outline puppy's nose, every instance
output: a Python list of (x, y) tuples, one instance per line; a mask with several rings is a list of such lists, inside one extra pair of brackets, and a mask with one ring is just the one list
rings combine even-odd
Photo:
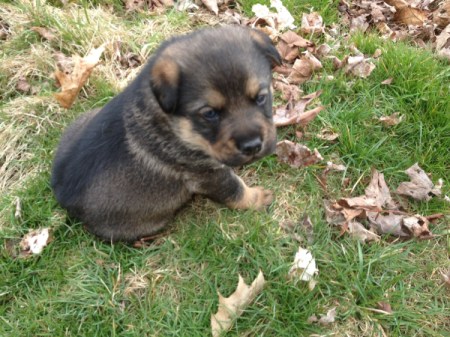
[(239, 150), (245, 155), (251, 156), (257, 154), (261, 149), (262, 145), (262, 141), (260, 137), (256, 137), (249, 140), (241, 141), (238, 145)]

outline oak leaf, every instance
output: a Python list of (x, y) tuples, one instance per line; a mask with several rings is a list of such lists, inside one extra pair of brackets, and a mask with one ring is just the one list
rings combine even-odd
[(222, 332), (229, 330), (233, 323), (244, 311), (249, 304), (253, 302), (256, 297), (263, 289), (265, 281), (264, 277), (261, 271), (250, 286), (246, 284), (240, 274), (237, 288), (234, 293), (228, 297), (224, 297), (218, 292), (219, 300), (219, 304), (217, 313), (211, 315), (211, 321), (212, 335), (215, 337), (220, 336)]
[(55, 75), (57, 81), (61, 87), (61, 92), (54, 94), (55, 98), (60, 104), (62, 106), (67, 109), (71, 107), (81, 89), (88, 79), (95, 66), (100, 62), (100, 57), (105, 49), (105, 45), (103, 45), (98, 48), (93, 49), (83, 58), (77, 55), (73, 56), (74, 65), (72, 72), (64, 72), (60, 70), (56, 70)]

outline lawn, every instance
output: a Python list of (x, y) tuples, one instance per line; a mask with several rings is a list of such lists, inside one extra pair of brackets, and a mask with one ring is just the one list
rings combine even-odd
[[(239, 274), (249, 283), (262, 271), (266, 280), (264, 289), (233, 325), (227, 336), (450, 336), (450, 290), (441, 277), (450, 271), (449, 202), (437, 196), (426, 202), (395, 196), (410, 214), (444, 214), (437, 222), (430, 225), (433, 238), (401, 240), (385, 234), (379, 242), (363, 243), (326, 222), (323, 201), (362, 194), (370, 180), (372, 167), (381, 171), (392, 190), (408, 178), (404, 171), (416, 162), (436, 181), (443, 178), (442, 195), (450, 195), (450, 62), (438, 57), (428, 48), (419, 48), (408, 41), (394, 42), (381, 38), (375, 30), (348, 35), (348, 27), (342, 25), (337, 56), (344, 57), (352, 44), (367, 56), (379, 49), (383, 52), (375, 61), (376, 69), (366, 78), (350, 77), (343, 72), (334, 70), (330, 60), (323, 61), (323, 69), (300, 87), (306, 95), (321, 89), (320, 101), (326, 108), (303, 130), (294, 126), (279, 128), (278, 140), (291, 140), (319, 150), (325, 161), (307, 167), (293, 168), (278, 161), (274, 154), (237, 171), (249, 185), (261, 185), (274, 191), (275, 200), (267, 212), (231, 210), (199, 196), (180, 211), (169, 233), (143, 248), (101, 242), (85, 231), (80, 223), (68, 219), (53, 197), (49, 182), (52, 159), (63, 129), (82, 112), (104, 105), (136, 75), (142, 62), (168, 37), (218, 23), (218, 19), (204, 10), (188, 13), (170, 9), (158, 14), (147, 11), (126, 12), (121, 1), (74, 1), (64, 6), (58, 1), (33, 1), (20, 0), (0, 3), (0, 25), (9, 32), (0, 44), (0, 234), (2, 245), (0, 265), (0, 336), (210, 336), (210, 316), (218, 310), (218, 291), (226, 297), (236, 289)], [(53, 75), (56, 68), (55, 53), (82, 55), (105, 42), (107, 47), (101, 60), (70, 109), (61, 108), (52, 95), (58, 91)], [(52, 228), (52, 240), (41, 254), (23, 258), (14, 256), (9, 248), (30, 230), (43, 227)], [(303, 281), (295, 282), (287, 276), (299, 244), (313, 253), (319, 270), (313, 291)], [(312, 8), (322, 14), (326, 25), (341, 24), (337, 1), (305, 1), (285, 0), (285, 4), (299, 26), (303, 14)], [(300, 230), (300, 243), (279, 226), (288, 222), (299, 225), (306, 214), (313, 223), (313, 242)], [(346, 166), (345, 172), (330, 173), (326, 191), (318, 179), (329, 160)], [(337, 312), (335, 322), (326, 325), (310, 322), (309, 317), (325, 315), (334, 306)], [(388, 127), (379, 122), (378, 117), (398, 112), (405, 117), (398, 125)], [(339, 134), (338, 141), (329, 142), (314, 136), (326, 127)], [(30, 28), (37, 26), (53, 29), (54, 39), (46, 40)], [(236, 8), (244, 15), (251, 16), (252, 1), (244, 1)], [(393, 312), (381, 310), (380, 302), (389, 304)], [(380, 84), (388, 78), (394, 78), (391, 85)], [(24, 80), (30, 85), (26, 91), (20, 84)], [(300, 140), (295, 133), (300, 130), (305, 134)], [(323, 42), (323, 37), (316, 37), (317, 44)], [(16, 216), (18, 202), (21, 216)], [(275, 104), (282, 103), (278, 94)]]

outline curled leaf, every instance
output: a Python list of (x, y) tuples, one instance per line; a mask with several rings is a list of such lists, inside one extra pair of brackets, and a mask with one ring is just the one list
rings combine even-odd
[(57, 93), (54, 95), (58, 102), (65, 108), (70, 108), (75, 100), (79, 92), (88, 79), (95, 66), (99, 63), (100, 57), (105, 49), (105, 45), (103, 45), (98, 48), (92, 49), (83, 59), (77, 55), (73, 56), (74, 62), (74, 66), (71, 73), (58, 70), (54, 73), (56, 78), (61, 87), (61, 92)]

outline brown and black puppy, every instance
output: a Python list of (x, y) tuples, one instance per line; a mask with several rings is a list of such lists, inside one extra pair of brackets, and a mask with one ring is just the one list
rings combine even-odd
[(91, 232), (108, 241), (134, 241), (161, 231), (179, 208), (195, 194), (200, 194), (233, 208), (264, 208), (272, 202), (272, 193), (259, 187), (249, 187), (229, 168), (252, 162), (273, 152), (276, 144), (276, 133), (272, 118), (271, 67), (281, 62), (279, 55), (268, 37), (257, 31), (241, 27), (222, 27), (201, 30), (185, 36), (174, 38), (162, 44), (133, 82), (101, 110), (87, 113), (74, 122), (64, 133), (54, 160), (51, 184), (58, 201), (74, 217), (82, 221)]

